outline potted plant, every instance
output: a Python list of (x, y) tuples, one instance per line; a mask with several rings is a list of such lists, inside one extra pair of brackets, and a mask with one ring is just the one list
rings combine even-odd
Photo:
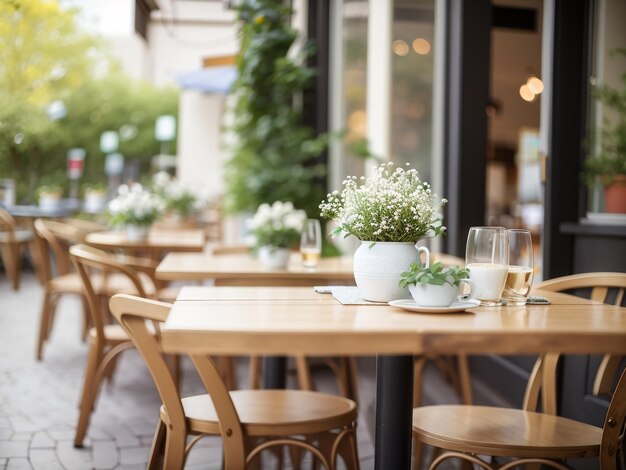
[(459, 266), (444, 268), (441, 262), (437, 262), (430, 266), (425, 266), (420, 263), (412, 263), (406, 271), (401, 274), (400, 287), (408, 287), (412, 297), (419, 306), (428, 307), (446, 307), (451, 305), (454, 301), (458, 299), (460, 283), (465, 282), (471, 286), (470, 298), (474, 289), (472, 281), (468, 280), (469, 274), (469, 269)]
[[(595, 87), (594, 96), (607, 108), (615, 111), (615, 119), (610, 122), (606, 120), (600, 131), (600, 146), (597, 154), (586, 159), (585, 164), (585, 177), (591, 186), (599, 182), (604, 188), (605, 211), (611, 213), (619, 213), (626, 214), (626, 72), (621, 77), (621, 82), (623, 86), (621, 90), (605, 85)], [(619, 53), (626, 56), (626, 49), (620, 49)]]
[(408, 168), (393, 168), (393, 163), (380, 164), (373, 176), (366, 179), (362, 177), (360, 186), (356, 177), (349, 177), (344, 181), (342, 191), (333, 191), (320, 205), (322, 218), (336, 219), (339, 224), (332, 234), (336, 235), (354, 236), (362, 241), (354, 256), (354, 273), (357, 286), (362, 297), (367, 300), (384, 302), (409, 297), (407, 289), (399, 287), (400, 276), (410, 264), (419, 260), (415, 245), (417, 241), (426, 237), (439, 235), (445, 230), (438, 212), (446, 202), (445, 198), (438, 202), (428, 183), (421, 181), (416, 170)]
[(153, 190), (164, 200), (166, 211), (171, 217), (173, 222), (179, 224), (190, 218), (207, 203), (207, 198), (203, 197), (200, 191), (191, 186), (183, 184), (180, 180), (171, 177), (167, 172), (162, 171), (155, 174), (153, 181)]
[(258, 253), (259, 259), (265, 269), (284, 269), (288, 262), (290, 249), (299, 239), (306, 216), (305, 211), (295, 209), (291, 202), (276, 201), (271, 206), (267, 204), (261, 204), (249, 224), (250, 233), (255, 238), (255, 248)]
[(140, 184), (136, 183), (131, 186), (121, 185), (118, 189), (118, 196), (109, 202), (108, 207), (109, 220), (112, 225), (124, 227), (129, 242), (139, 242), (146, 238), (150, 226), (162, 215), (164, 208), (164, 204), (161, 198), (145, 189)]
[(104, 184), (92, 183), (85, 186), (84, 193), (84, 211), (91, 213), (99, 213), (106, 207), (107, 189)]
[(48, 210), (50, 211), (58, 209), (60, 206), (61, 200), (63, 193), (63, 188), (59, 185), (53, 184), (49, 184), (40, 186), (37, 191), (38, 196), (39, 206), (44, 211)]

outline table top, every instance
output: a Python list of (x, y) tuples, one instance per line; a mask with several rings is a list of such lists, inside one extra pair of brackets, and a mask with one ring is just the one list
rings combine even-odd
[(58, 218), (65, 217), (76, 211), (77, 207), (68, 205), (64, 205), (54, 208), (44, 209), (37, 205), (15, 205), (11, 206), (0, 206), (6, 210), (14, 217), (18, 218), (22, 217), (27, 218)]
[(129, 242), (124, 231), (107, 231), (92, 233), (86, 236), (86, 242), (91, 245), (101, 248), (108, 249), (124, 249), (147, 250), (169, 251), (176, 252), (201, 252), (204, 248), (205, 239), (203, 231), (194, 229), (186, 230), (173, 230), (151, 229), (146, 239), (138, 242)]
[(564, 294), (536, 291), (552, 300), (552, 305), (537, 305), (522, 307), (478, 307), (459, 314), (416, 314), (385, 305), (342, 305), (327, 294), (317, 294), (310, 288), (252, 288), (214, 287), (210, 288), (184, 289), (162, 328), (163, 347), (166, 352), (228, 354), (291, 355), (369, 355), (376, 354), (399, 355), (431, 353), (459, 353), (532, 354), (546, 352), (614, 354), (626, 354), (626, 309), (589, 301)]
[(258, 259), (249, 254), (236, 254), (216, 255), (206, 253), (170, 253), (162, 261), (157, 268), (156, 275), (158, 279), (170, 281), (181, 280), (224, 279), (253, 280), (281, 280), (340, 280), (354, 282), (352, 263), (352, 257), (321, 258), (316, 268), (304, 268), (299, 253), (292, 253), (287, 268), (280, 270), (268, 270), (263, 267)]

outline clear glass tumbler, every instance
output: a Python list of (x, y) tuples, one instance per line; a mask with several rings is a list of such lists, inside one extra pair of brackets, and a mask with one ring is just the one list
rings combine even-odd
[(303, 265), (308, 268), (315, 268), (317, 265), (321, 254), (322, 240), (320, 221), (316, 219), (307, 219), (304, 223), (301, 236), (300, 249)]
[(511, 229), (507, 231), (508, 235), (510, 251), (509, 258), (509, 265), (507, 277), (503, 294), (503, 298), (509, 305), (518, 306), (525, 305), (531, 289), (533, 280), (533, 249), (531, 233), (527, 230), (521, 229)]
[(475, 284), (474, 297), (481, 301), (481, 305), (488, 306), (500, 305), (500, 301), (508, 272), (509, 256), (508, 231), (503, 227), (472, 227), (469, 231), (466, 248), (466, 266), (470, 271), (469, 277)]

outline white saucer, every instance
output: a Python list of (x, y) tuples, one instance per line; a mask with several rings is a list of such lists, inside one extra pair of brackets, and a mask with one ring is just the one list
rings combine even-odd
[(475, 299), (470, 299), (463, 301), (458, 301), (453, 303), (447, 307), (421, 307), (412, 299), (391, 300), (388, 304), (391, 306), (400, 308), (408, 311), (420, 313), (451, 313), (462, 312), (469, 308), (480, 306), (480, 301)]

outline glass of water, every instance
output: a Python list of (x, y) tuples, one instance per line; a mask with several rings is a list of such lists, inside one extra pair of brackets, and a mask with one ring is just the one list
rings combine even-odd
[(308, 268), (315, 268), (317, 265), (321, 254), (322, 240), (320, 220), (314, 219), (307, 219), (304, 223), (301, 236), (300, 249), (303, 265)]
[(532, 287), (534, 266), (533, 263), (533, 253), (532, 238), (530, 232), (524, 229), (508, 229), (509, 251), (509, 266), (503, 296), (508, 305), (518, 306), (525, 305)]

